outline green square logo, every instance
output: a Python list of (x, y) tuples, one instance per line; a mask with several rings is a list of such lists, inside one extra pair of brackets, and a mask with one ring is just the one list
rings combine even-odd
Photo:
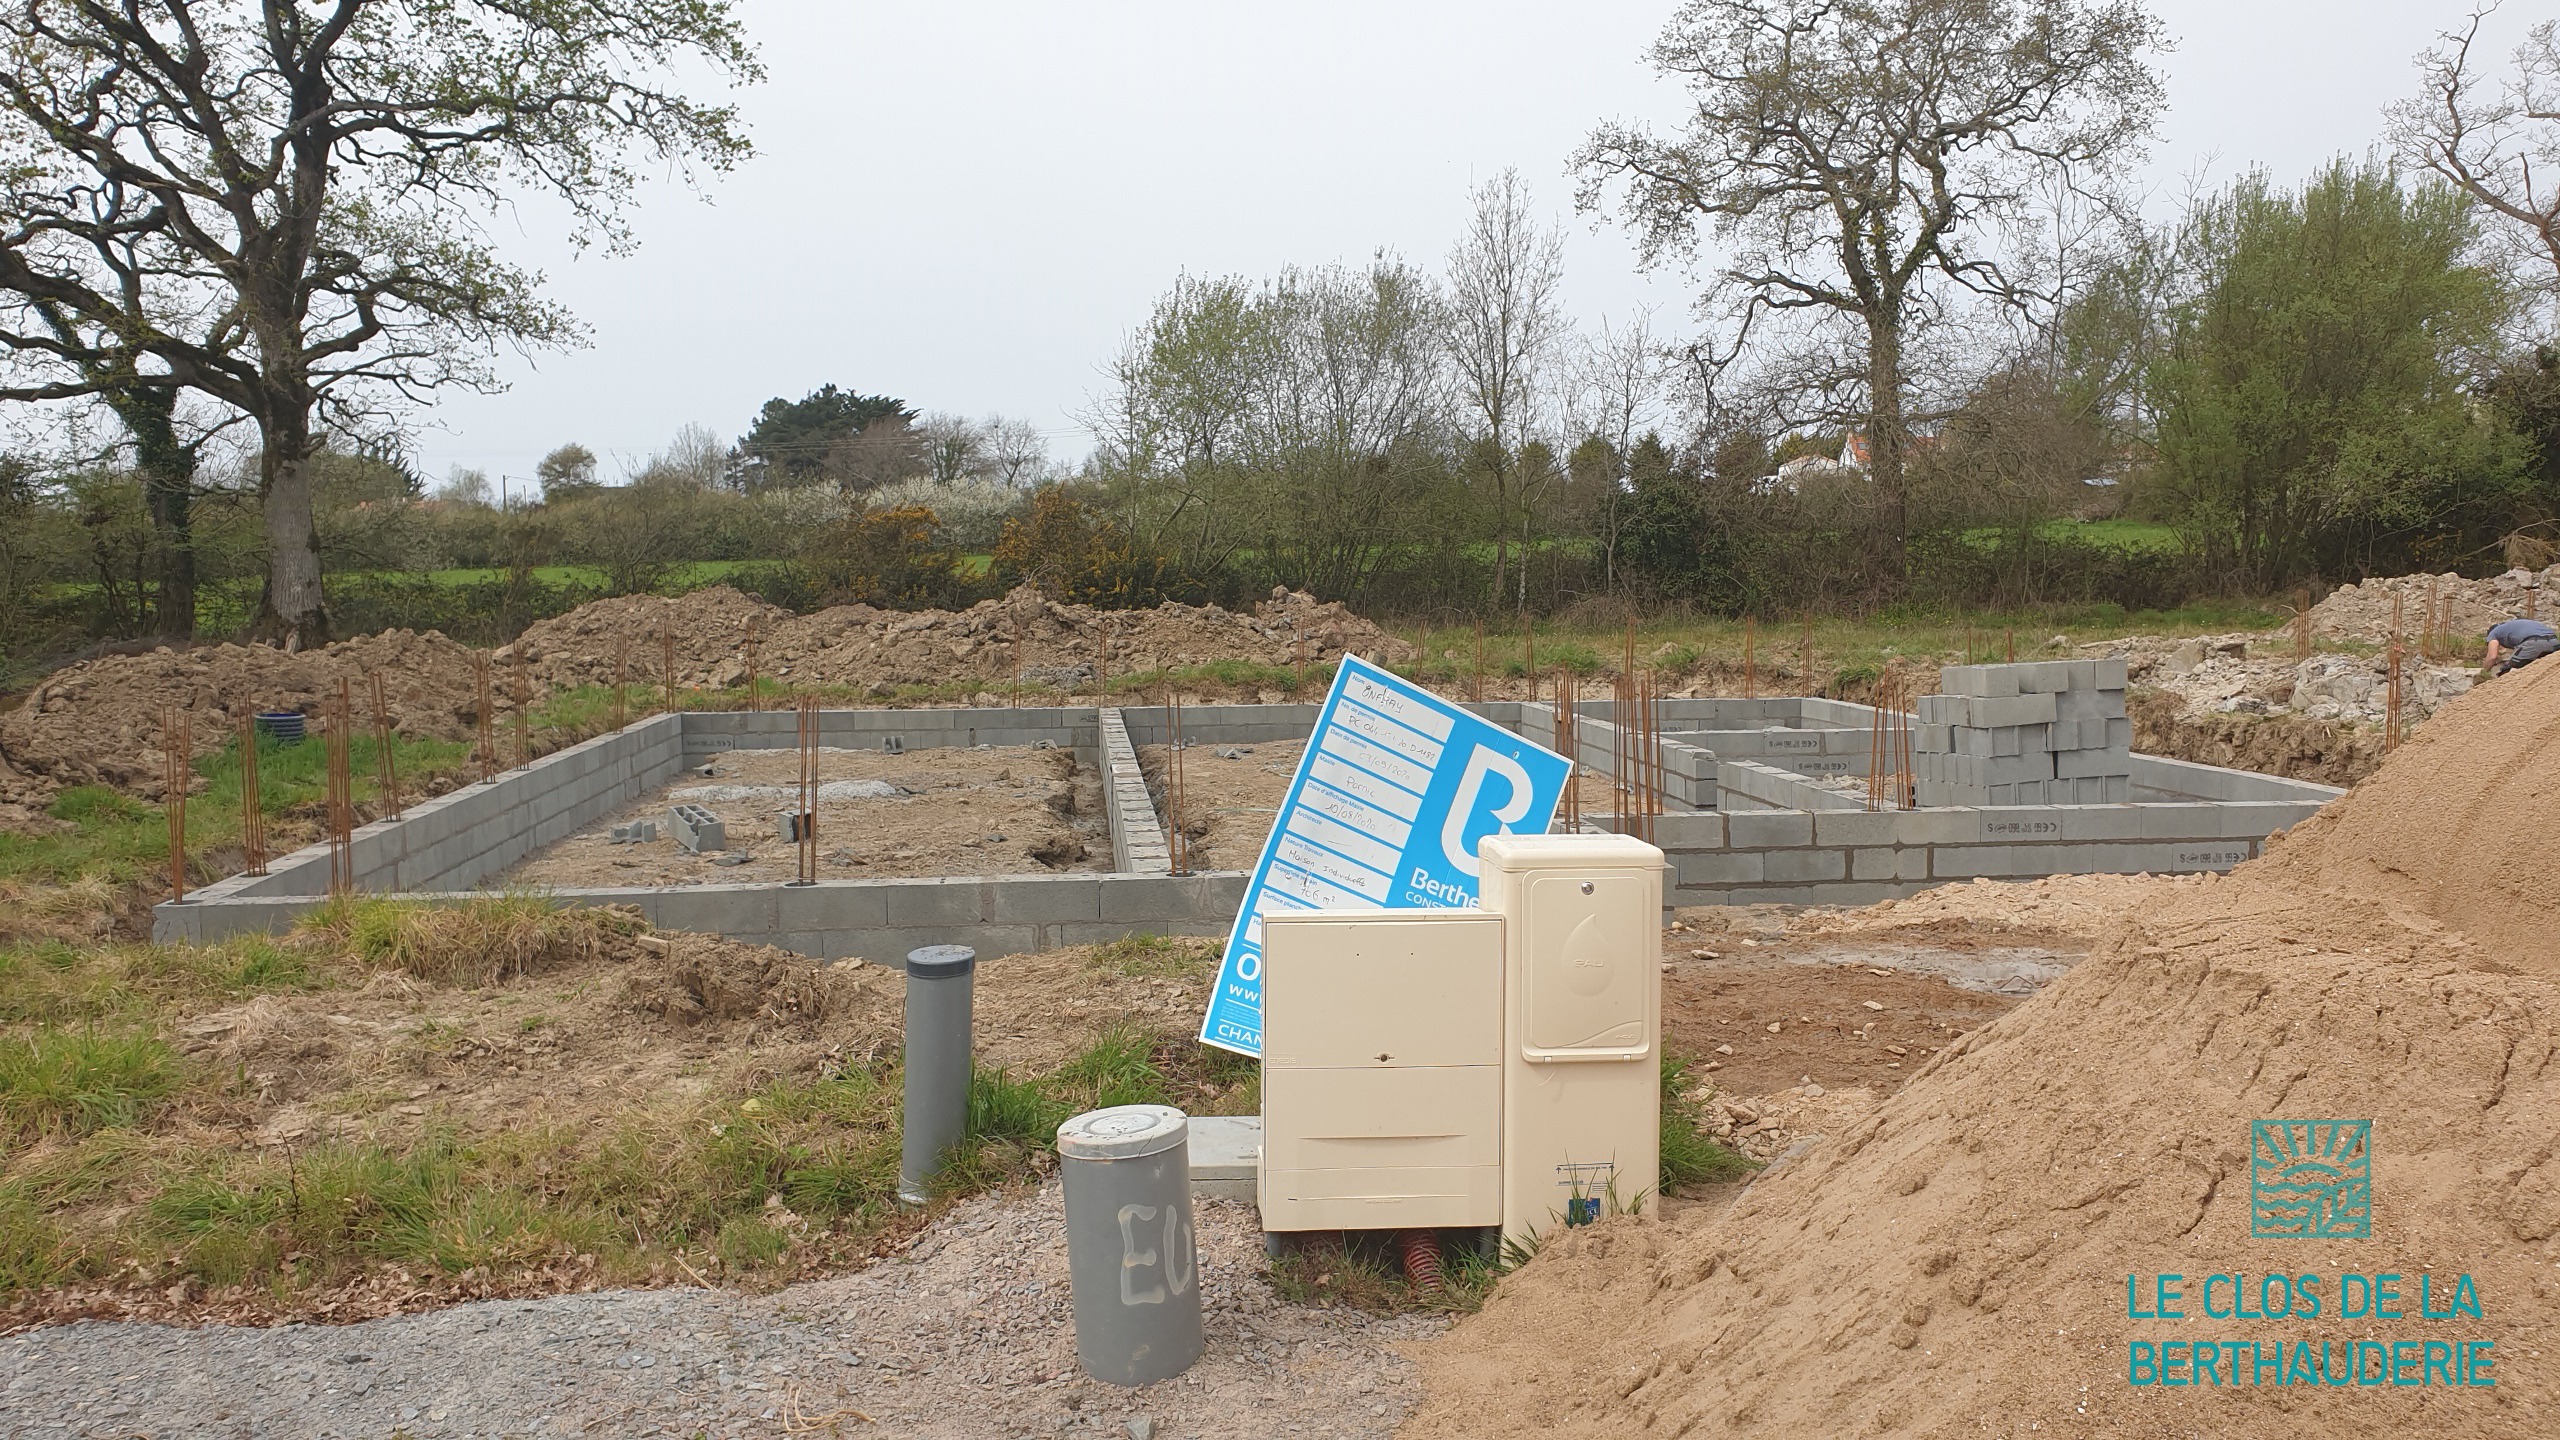
[(2252, 1122), (2251, 1193), (2252, 1200), (2251, 1233), (2256, 1238), (2369, 1238), (2371, 1225), (2370, 1120), (2261, 1120)]

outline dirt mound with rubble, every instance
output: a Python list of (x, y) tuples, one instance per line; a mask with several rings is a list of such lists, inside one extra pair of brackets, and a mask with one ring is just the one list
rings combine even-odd
[(2490, 578), (2472, 579), (2450, 573), (2377, 578), (2341, 586), (2311, 608), (2313, 634), (2383, 644), (2391, 638), (2395, 599), (2399, 605), (2400, 632), (2405, 643), (2415, 644), (2424, 628), (2431, 598), (2444, 625), (2455, 637), (2477, 642), (2491, 624), (2531, 612), (2549, 620), (2555, 600), (2560, 600), (2560, 564), (2538, 571), (2516, 568)]
[(437, 632), (393, 630), (296, 653), (255, 645), (225, 644), (96, 659), (68, 666), (43, 680), (19, 707), (0, 716), (0, 777), (13, 768), (33, 788), (102, 783), (154, 798), (161, 789), (163, 714), (173, 706), (188, 712), (196, 755), (219, 752), (229, 740), (238, 718), (259, 711), (298, 711), (315, 716), (347, 683), (360, 723), (369, 723), (368, 674), (383, 675), (389, 713), (399, 734), (452, 741), (469, 736), (476, 720), (471, 650)]
[[(1249, 613), (1168, 603), (1152, 610), (1112, 611), (1048, 601), (1028, 586), (962, 611), (882, 611), (858, 604), (801, 616), (720, 585), (677, 597), (627, 596), (595, 602), (534, 626), (494, 656), (493, 702), (500, 717), (513, 714), (517, 653), (537, 699), (553, 690), (626, 682), (640, 695), (668, 682), (667, 645), (672, 638), (675, 687), (732, 687), (745, 682), (750, 642), (762, 677), (785, 684), (876, 689), (884, 698), (897, 686), (971, 684), (1007, 690), (1015, 677), (1068, 694), (1114, 675), (1235, 659), (1276, 666), (1321, 664), (1351, 652), (1388, 662), (1410, 660), (1412, 647), (1340, 605), (1280, 589)], [(89, 660), (54, 673), (0, 720), (0, 823), (39, 824), (41, 809), (62, 786), (95, 782), (156, 799), (161, 787), (163, 714), (173, 705), (189, 712), (198, 755), (220, 751), (238, 717), (258, 710), (316, 713), (348, 680), (361, 722), (367, 715), (366, 675), (384, 675), (395, 728), (407, 736), (453, 740), (470, 736), (478, 713), (471, 650), (437, 633), (394, 630), (300, 653), (228, 644)]]
[(1324, 663), (1350, 652), (1385, 661), (1410, 660), (1412, 647), (1338, 604), (1279, 589), (1249, 613), (1168, 602), (1154, 609), (1117, 611), (1050, 601), (1029, 585), (962, 611), (897, 611), (850, 604), (800, 616), (719, 586), (674, 598), (639, 596), (597, 602), (530, 628), (501, 658), (521, 650), (537, 684), (546, 687), (611, 684), (618, 670), (633, 682), (663, 680), (665, 636), (674, 636), (677, 686), (735, 686), (746, 681), (749, 639), (754, 639), (759, 676), (789, 684), (840, 687), (978, 684), (1008, 688), (1017, 672), (1028, 682), (1070, 691), (1110, 676), (1235, 659), (1277, 666)]
[[(2560, 732), (2560, 676), (2526, 673), (2456, 700), (2360, 788), (2230, 875), (2152, 882), (2142, 904), (2122, 909), (2114, 938), (2033, 999), (1954, 1044), (1872, 1115), (1762, 1174), (1728, 1211), (1694, 1210), (1667, 1224), (1615, 1221), (1558, 1237), (1486, 1307), (1423, 1355), (1431, 1397), (1409, 1436), (1604, 1435), (2404, 1434), (2416, 1427), (2497, 1438), (2550, 1433), (2560, 1228), (2560, 929), (2539, 883), (2560, 787), (2535, 769)], [(2255, 1238), (2253, 1121), (2369, 1119), (2369, 1235)], [(2203, 1277), (2275, 1275), (2314, 1276), (2321, 1314), (2240, 1320)], [(2494, 1341), (2494, 1386), (2449, 1386), (2422, 1368), (2461, 1341)], [(2395, 1277), (2402, 1308), (2389, 1318), (2341, 1310), (2347, 1275)], [(2184, 1276), (2182, 1316), (2158, 1319), (2149, 1286), (2162, 1273)], [(2166, 1353), (2176, 1384), (2136, 1385), (2147, 1363)], [(2329, 1196), (2351, 1218), (2360, 1198), (2351, 1184)]]

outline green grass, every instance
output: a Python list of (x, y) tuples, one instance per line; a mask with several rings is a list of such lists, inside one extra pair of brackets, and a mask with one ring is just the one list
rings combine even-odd
[(1704, 1106), (1687, 1096), (1688, 1072), (1694, 1061), (1665, 1052), (1661, 1064), (1660, 1170), (1658, 1188), (1665, 1194), (1687, 1186), (1716, 1183), (1740, 1178), (1754, 1168), (1749, 1160), (1706, 1134)]
[[(1675, 674), (1706, 668), (1728, 685), (1741, 677), (1747, 638), (1763, 694), (1835, 692), (1853, 676), (1873, 677), (1888, 660), (1940, 664), (2004, 660), (2013, 642), (2018, 660), (2070, 654), (2048, 643), (2059, 634), (2067, 646), (2139, 635), (2187, 635), (2275, 629), (2289, 618), (2272, 601), (2232, 599), (2198, 601), (2171, 610), (2129, 611), (2111, 604), (2048, 605), (2009, 611), (1964, 612), (1919, 606), (1898, 607), (1864, 618), (1820, 616), (1812, 624), (1811, 684), (1805, 675), (1804, 625), (1800, 617), (1770, 618), (1747, 628), (1744, 621), (1671, 615), (1639, 621), (1633, 628), (1637, 665)], [(1586, 680), (1616, 674), (1623, 666), (1626, 626), (1537, 620), (1526, 635), (1515, 618), (1486, 626), (1481, 665), (1487, 678), (1520, 678), (1532, 656), (1543, 687), (1562, 669)], [(1396, 632), (1420, 652), (1404, 672), (1423, 683), (1462, 688), (1477, 670), (1477, 638), (1470, 625), (1403, 627)]]
[[(72, 828), (40, 835), (0, 831), (0, 881), (29, 880), (58, 885), (90, 877), (117, 886), (166, 871), (169, 849), (164, 809), (102, 786), (73, 786), (58, 794), (48, 813)], [(214, 878), (203, 862), (213, 850), (240, 844), (241, 763), (236, 739), (218, 753), (200, 757), (193, 768), (207, 783), (187, 800), (186, 842), (192, 870), (200, 879)], [(261, 739), (259, 753), (260, 801), (272, 827), (278, 816), (322, 803), (326, 784), (326, 747), (316, 738), (286, 747)], [(394, 737), (392, 757), (404, 791), (411, 794), (430, 775), (459, 771), (469, 759), (469, 743)], [(377, 800), (375, 740), (364, 734), (350, 741), (350, 771), (359, 804)]]
[(24, 1035), (0, 1036), (0, 1139), (23, 1141), (50, 1134), (82, 1136), (107, 1128), (133, 1126), (181, 1086), (179, 1060), (159, 1038), (144, 1031), (107, 1032), (46, 1026)]
[[(673, 590), (700, 588), (725, 578), (742, 568), (769, 562), (726, 560), (684, 562), (672, 567), (662, 588)], [(607, 584), (607, 574), (603, 567), (571, 564), (531, 567), (531, 578), (548, 585), (576, 585), (601, 588)], [(475, 568), (463, 567), (426, 572), (428, 579), (441, 586), (452, 587), (490, 583), (506, 579), (511, 572), (503, 568)], [(403, 572), (363, 572), (397, 574)]]
[(1206, 938), (1135, 933), (1096, 948), (1086, 962), (1094, 968), (1130, 978), (1165, 979), (1204, 979), (1215, 971), (1223, 954), (1223, 942)]

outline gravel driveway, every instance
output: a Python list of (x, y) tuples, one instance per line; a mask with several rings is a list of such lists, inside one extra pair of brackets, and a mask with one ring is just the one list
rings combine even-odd
[(1260, 1235), (1249, 1206), (1202, 1200), (1197, 1225), (1209, 1349), (1187, 1376), (1129, 1392), (1088, 1380), (1074, 1364), (1062, 1207), (1054, 1179), (1035, 1192), (982, 1196), (958, 1206), (909, 1248), (860, 1273), (758, 1296), (708, 1289), (621, 1291), (475, 1303), (341, 1327), (199, 1328), (113, 1323), (49, 1327), (0, 1341), (0, 1436), (11, 1437), (407, 1437), (852, 1435), (913, 1437), (1122, 1436), (1388, 1436), (1413, 1408), (1419, 1385), (1399, 1346), (1440, 1330), (1438, 1317), (1383, 1317), (1282, 1304), (1260, 1279)]

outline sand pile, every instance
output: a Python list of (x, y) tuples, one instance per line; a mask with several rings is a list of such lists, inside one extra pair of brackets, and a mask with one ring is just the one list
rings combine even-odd
[(1279, 591), (1249, 613), (1168, 603), (1152, 610), (1112, 611), (1048, 601), (1027, 585), (964, 611), (894, 611), (853, 604), (798, 617), (720, 586), (672, 599), (643, 596), (598, 602), (530, 628), (518, 641), (540, 686), (610, 684), (618, 655), (628, 655), (627, 673), (635, 682), (660, 678), (663, 633), (676, 635), (678, 685), (730, 686), (745, 681), (745, 641), (751, 622), (758, 637), (760, 675), (787, 683), (838, 686), (939, 685), (971, 680), (1009, 686), (1018, 657), (1024, 679), (1064, 690), (1092, 684), (1105, 657), (1111, 675), (1237, 659), (1276, 665), (1325, 663), (1350, 651), (1387, 660), (1410, 659), (1411, 647), (1336, 603), (1320, 602), (1303, 593)]
[(2431, 584), (2440, 610), (2450, 603), (2450, 627), (2456, 636), (2477, 641), (2495, 621), (2525, 614), (2528, 590), (2533, 592), (2535, 613), (2547, 620), (2560, 593), (2560, 565), (2537, 571), (2518, 568), (2487, 579), (2467, 579), (2451, 573), (2380, 578), (2342, 586), (2312, 607), (2314, 636), (2332, 636), (2384, 644), (2390, 636), (2394, 596), (2400, 598), (2403, 641), (2414, 643), (2424, 623)]
[(393, 630), (294, 654), (268, 647), (227, 644), (96, 659), (65, 667), (40, 683), (19, 708), (0, 716), (0, 756), (26, 779), (43, 785), (108, 784), (156, 798), (161, 786), (163, 712), (174, 705), (191, 715), (193, 747), (198, 755), (219, 751), (230, 740), (237, 717), (256, 711), (296, 710), (315, 715), (347, 679), (360, 723), (370, 723), (366, 675), (381, 672), (395, 728), (403, 735), (451, 740), (468, 737), (475, 722), (470, 650), (438, 633)]
[[(2469, 1436), (2549, 1435), (2560, 1390), (2560, 951), (2536, 864), (2560, 810), (2560, 785), (2533, 770), (2560, 724), (2560, 672), (2526, 673), (2457, 700), (2370, 782), (2256, 862), (2226, 876), (2156, 883), (2108, 944), (2032, 1000), (1955, 1045), (1867, 1119), (1760, 1178), (1729, 1211), (1695, 1210), (1671, 1227), (1617, 1222), (1567, 1235), (1424, 1358), (1432, 1398), (1408, 1435), (2257, 1435), (2397, 1436), (2416, 1427)], [(2351, 1118), (2371, 1121), (2370, 1235), (2364, 1238), (2253, 1238), (2253, 1121)], [(2349, 1276), (2396, 1275), (2397, 1315), (2341, 1313)], [(2274, 1275), (2315, 1277), (2319, 1316), (2286, 1315)], [(2228, 1318), (2232, 1288), (2204, 1277), (2238, 1274), (2279, 1318)], [(2494, 1387), (2444, 1384), (2454, 1354), (2491, 1356)], [(2133, 1385), (2146, 1346), (2167, 1343), (2178, 1385)], [(2183, 1318), (2154, 1318), (2153, 1276), (2181, 1275)], [(2369, 1375), (2398, 1357), (2403, 1384), (2355, 1385), (2348, 1353), (2362, 1343)], [(2335, 1386), (2310, 1380), (2325, 1341)], [(2127, 1276), (2140, 1276), (2139, 1316), (2128, 1315)], [(2454, 1305), (2467, 1274), (2478, 1314)]]

